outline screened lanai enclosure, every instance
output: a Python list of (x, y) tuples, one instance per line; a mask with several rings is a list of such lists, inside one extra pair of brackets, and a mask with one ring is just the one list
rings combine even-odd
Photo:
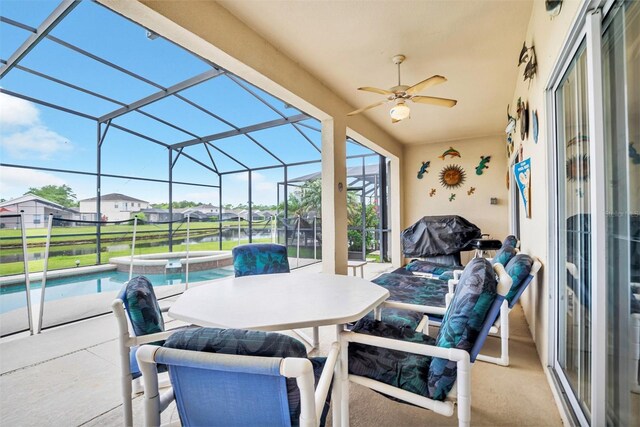
[[(0, 105), (2, 109), (1, 147), (0, 242), (1, 280), (0, 310), (3, 336), (28, 328), (26, 310), (40, 309), (39, 326), (48, 327), (100, 314), (131, 272), (116, 267), (109, 261), (124, 256), (152, 257), (156, 253), (173, 253), (156, 273), (161, 296), (179, 292), (186, 281), (184, 267), (171, 270), (171, 263), (187, 252), (217, 254), (247, 242), (277, 242), (287, 245), (293, 268), (321, 260), (322, 228), (320, 189), (321, 135), (319, 121), (235, 75), (92, 1), (3, 2), (0, 20)], [(350, 258), (387, 259), (387, 222), (388, 160), (348, 138), (347, 147)], [(40, 292), (41, 284), (26, 281), (23, 273), (72, 269), (75, 273), (91, 267), (90, 277), (44, 279), (46, 292)], [(209, 269), (192, 264), (192, 280), (206, 280), (230, 273), (223, 268)], [(48, 199), (46, 188), (64, 191), (63, 198)], [(77, 310), (79, 297), (87, 307)], [(218, 260), (214, 267), (229, 265)]]

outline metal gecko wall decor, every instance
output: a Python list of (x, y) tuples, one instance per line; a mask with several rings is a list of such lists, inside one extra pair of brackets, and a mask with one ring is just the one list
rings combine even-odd
[(455, 193), (451, 193), (450, 198), (449, 196), (449, 200), (451, 203), (454, 199), (455, 201), (456, 195)]
[(481, 156), (481, 159), (478, 165), (475, 169), (476, 171), (476, 175), (482, 175), (484, 169), (488, 169), (490, 167), (487, 165), (490, 161), (492, 156)]
[(422, 164), (417, 174), (417, 178), (419, 179), (423, 179), (424, 174), (429, 172), (427, 170), (430, 165), (430, 161), (425, 161), (427, 162), (422, 162)]
[(436, 189), (434, 188), (432, 188), (429, 193), (429, 196), (432, 197), (436, 194)]
[(467, 192), (467, 193), (469, 196), (475, 193), (476, 188), (474, 187), (470, 187), (470, 188)]

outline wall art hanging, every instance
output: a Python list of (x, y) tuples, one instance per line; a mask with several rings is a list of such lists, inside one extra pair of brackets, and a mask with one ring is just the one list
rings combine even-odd
[(451, 193), (450, 198), (449, 196), (449, 200), (451, 203), (454, 199), (455, 200), (456, 195), (455, 193)]
[(427, 169), (430, 165), (430, 161), (425, 161), (427, 162), (422, 162), (422, 165), (419, 170), (417, 174), (417, 178), (419, 179), (423, 179), (424, 174), (429, 172), (427, 170)]
[(470, 187), (470, 188), (467, 192), (467, 193), (469, 196), (475, 193), (476, 188), (474, 187)]
[(514, 165), (513, 170), (516, 183), (520, 192), (523, 203), (527, 219), (531, 217), (531, 205), (530, 201), (531, 191), (531, 172), (530, 157)]
[(460, 187), (464, 182), (466, 178), (466, 173), (463, 168), (458, 165), (453, 164), (444, 167), (441, 171), (439, 176), (440, 182), (444, 188), (449, 189), (454, 189)]
[(452, 147), (449, 148), (449, 149), (444, 152), (443, 153), (441, 156), (439, 156), (440, 159), (445, 160), (445, 157), (448, 156), (461, 158), (461, 156), (459, 152)]
[(490, 167), (487, 165), (490, 161), (492, 156), (481, 156), (481, 159), (478, 165), (475, 170), (477, 175), (482, 175), (484, 169), (488, 169)]
[(434, 188), (432, 188), (429, 193), (429, 196), (432, 197), (436, 194), (436, 189)]
[(537, 110), (533, 110), (532, 113), (532, 128), (534, 143), (538, 144), (539, 128), (538, 115)]
[(522, 104), (522, 117), (520, 123), (520, 132), (521, 140), (523, 141), (528, 138), (529, 128), (529, 111), (528, 102)]
[(562, 0), (545, 0), (545, 8), (547, 13), (552, 17), (558, 16), (560, 13), (562, 6)]
[(505, 132), (507, 136), (506, 140), (507, 144), (507, 158), (510, 158), (513, 152), (514, 148), (514, 144), (512, 135), (516, 128), (517, 123), (516, 118), (510, 115), (510, 104), (507, 107), (507, 125), (505, 129)]
[(528, 79), (530, 84), (537, 71), (537, 61), (534, 46), (527, 47), (525, 42), (520, 52), (518, 66), (525, 64), (524, 74), (523, 72), (525, 83)]

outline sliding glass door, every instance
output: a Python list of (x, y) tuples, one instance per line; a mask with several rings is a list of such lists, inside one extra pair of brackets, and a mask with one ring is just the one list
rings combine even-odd
[(590, 243), (591, 239), (589, 201), (590, 189), (589, 149), (590, 145), (588, 113), (586, 48), (584, 42), (578, 48), (565, 73), (555, 93), (557, 132), (557, 169), (558, 173), (557, 192), (558, 196), (557, 207), (558, 227), (557, 231), (558, 253), (558, 282), (557, 317), (558, 321), (557, 342), (557, 362), (562, 381), (569, 388), (584, 413), (588, 418), (590, 405), (591, 371), (591, 307), (590, 303), (591, 285)]
[(554, 323), (552, 369), (578, 423), (584, 425), (640, 426), (640, 1), (603, 1), (600, 9), (584, 10), (572, 37), (572, 49), (563, 54), (564, 64), (555, 73), (555, 82), (549, 92), (549, 106), (554, 112), (554, 178), (550, 190), (555, 196), (553, 240), (550, 249), (554, 272), (553, 303)]
[(608, 425), (638, 425), (640, 418), (640, 379), (639, 375), (640, 337), (640, 2), (627, 2), (616, 5), (605, 21), (602, 39), (605, 153), (606, 211), (607, 234), (606, 243), (607, 327), (606, 412)]

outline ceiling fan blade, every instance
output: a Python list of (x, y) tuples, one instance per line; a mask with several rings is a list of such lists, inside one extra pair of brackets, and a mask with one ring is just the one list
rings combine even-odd
[(402, 120), (393, 119), (392, 117), (391, 121), (393, 125), (394, 124), (399, 122)]
[(432, 86), (446, 82), (448, 80), (444, 77), (439, 75), (435, 75), (422, 81), (407, 89), (405, 92), (410, 95), (416, 94)]
[(426, 96), (414, 96), (410, 98), (413, 102), (433, 105), (451, 108), (457, 104), (457, 100), (442, 98)]
[(351, 112), (346, 115), (348, 116), (352, 116), (360, 113), (367, 110), (378, 106), (383, 104), (387, 102), (386, 98), (385, 100), (375, 103), (359, 109)]
[(383, 95), (393, 95), (394, 93), (390, 91), (373, 87), (361, 87), (357, 89), (359, 90), (366, 91), (377, 93)]

